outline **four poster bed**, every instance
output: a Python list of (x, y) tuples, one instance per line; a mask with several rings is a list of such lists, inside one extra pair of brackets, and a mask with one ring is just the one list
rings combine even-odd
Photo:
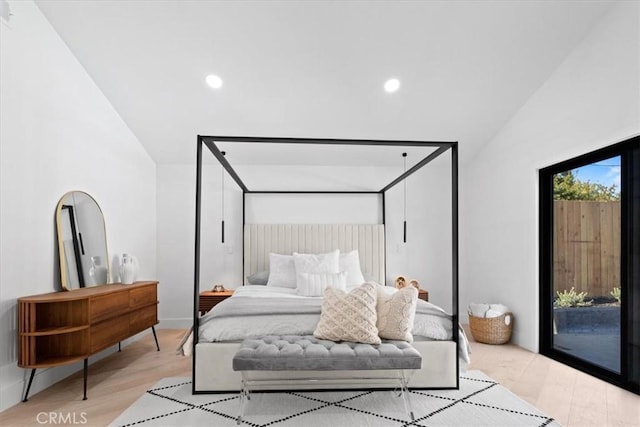
[[(376, 284), (380, 292), (396, 291), (386, 286), (385, 235), (385, 192), (443, 153), (451, 151), (452, 203), (452, 313), (448, 314), (438, 307), (418, 299), (413, 324), (411, 344), (422, 356), (422, 368), (414, 372), (409, 381), (410, 389), (435, 389), (458, 388), (459, 374), (468, 361), (468, 343), (458, 323), (457, 170), (457, 142), (333, 140), (197, 136), (196, 229), (193, 328), (195, 332), (183, 346), (183, 352), (193, 357), (193, 393), (210, 393), (240, 390), (241, 375), (232, 369), (232, 360), (245, 338), (279, 335), (312, 335), (320, 317), (323, 302), (322, 293), (301, 292), (299, 275), (294, 276), (292, 286), (288, 276), (279, 274), (289, 268), (276, 263), (300, 254), (323, 254), (311, 256), (339, 256), (341, 280), (351, 280), (351, 290), (364, 281)], [(216, 143), (330, 144), (341, 145), (434, 147), (432, 152), (380, 191), (382, 210), (382, 224), (245, 224), (245, 198), (252, 193), (269, 194), (308, 194), (361, 193), (357, 191), (251, 191), (243, 182)], [(205, 316), (199, 316), (201, 221), (203, 147), (207, 148), (243, 191), (243, 274), (245, 281), (232, 296), (216, 306)], [(388, 379), (395, 377), (395, 372), (382, 370), (371, 372), (353, 370), (347, 375), (340, 371), (321, 371), (307, 384), (296, 382), (295, 389), (371, 389), (391, 387)], [(288, 371), (260, 372), (258, 376), (264, 383), (263, 389), (292, 389), (286, 381), (310, 377), (308, 370), (304, 372)], [(247, 283), (246, 279), (269, 272), (268, 282), (255, 285)]]

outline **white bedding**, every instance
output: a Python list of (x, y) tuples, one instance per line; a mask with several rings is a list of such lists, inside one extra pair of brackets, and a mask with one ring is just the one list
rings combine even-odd
[[(312, 335), (319, 320), (319, 314), (298, 314), (254, 315), (247, 317), (240, 316), (216, 318), (213, 314), (215, 310), (200, 318), (199, 342), (220, 342), (239, 341), (252, 336), (279, 335)], [(432, 315), (417, 315), (414, 322), (413, 335), (418, 340), (432, 339), (437, 340), (447, 340), (452, 338), (452, 331), (451, 323), (446, 314), (441, 308), (419, 299), (420, 311), (432, 313)], [(307, 297), (298, 295), (295, 289), (270, 286), (247, 285), (236, 289), (231, 298), (247, 297), (252, 298), (291, 298), (320, 300), (322, 297)], [(461, 358), (468, 363), (468, 343), (461, 328)], [(191, 348), (192, 344), (188, 341), (183, 347), (183, 353), (188, 354)]]
[(278, 297), (305, 298), (322, 298), (320, 297), (306, 297), (298, 295), (295, 288), (289, 288), (273, 286), (251, 285), (245, 285), (234, 290), (232, 297), (247, 296), (264, 298), (265, 297)]

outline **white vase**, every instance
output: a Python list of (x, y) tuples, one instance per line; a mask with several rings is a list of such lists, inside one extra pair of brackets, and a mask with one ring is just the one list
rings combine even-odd
[(133, 255), (123, 254), (121, 263), (120, 268), (120, 279), (123, 284), (131, 284), (135, 281), (137, 274), (138, 269), (137, 260)]

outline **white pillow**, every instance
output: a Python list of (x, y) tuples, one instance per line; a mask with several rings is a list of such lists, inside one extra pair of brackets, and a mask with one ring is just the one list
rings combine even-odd
[(269, 254), (270, 264), (270, 268), (269, 277), (267, 282), (267, 286), (273, 286), (291, 288), (296, 289), (296, 274), (293, 256), (271, 253)]
[(296, 282), (302, 280), (300, 276), (301, 273), (339, 273), (339, 249), (331, 252), (323, 254), (302, 254), (294, 252), (293, 257), (295, 268), (296, 278)]
[(324, 299), (322, 305), (320, 319), (314, 332), (314, 337), (333, 341), (340, 341), (359, 342), (369, 344), (380, 344), (381, 342), (376, 325), (376, 316), (377, 286), (370, 283), (365, 283), (348, 293), (335, 288), (327, 288), (324, 292)]
[(317, 296), (322, 296), (325, 289), (329, 287), (336, 288), (344, 291), (346, 287), (347, 272), (333, 273), (310, 273), (302, 272), (297, 275), (297, 292), (299, 295), (312, 297)]
[(341, 253), (339, 257), (339, 271), (345, 271), (347, 274), (346, 284), (347, 288), (357, 287), (366, 281), (361, 271), (358, 250), (354, 250), (347, 253)]
[(268, 281), (269, 275), (269, 271), (261, 271), (253, 274), (249, 276), (247, 276), (247, 282), (251, 285), (266, 285)]
[(381, 338), (411, 342), (413, 341), (413, 337), (412, 333), (418, 297), (418, 290), (414, 287), (410, 286), (397, 290), (396, 288), (379, 286), (377, 296), (377, 306), (376, 304), (378, 334)]

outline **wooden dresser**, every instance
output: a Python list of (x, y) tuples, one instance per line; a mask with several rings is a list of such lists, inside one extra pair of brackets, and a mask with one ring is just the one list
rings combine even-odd
[(87, 357), (151, 327), (157, 342), (154, 326), (158, 323), (157, 312), (157, 281), (143, 281), (129, 285), (111, 284), (63, 292), (57, 292), (18, 298), (18, 366), (32, 369), (31, 377), (23, 401), (27, 400), (29, 389), (36, 369), (59, 366), (84, 360), (85, 382), (84, 398), (86, 399)]

